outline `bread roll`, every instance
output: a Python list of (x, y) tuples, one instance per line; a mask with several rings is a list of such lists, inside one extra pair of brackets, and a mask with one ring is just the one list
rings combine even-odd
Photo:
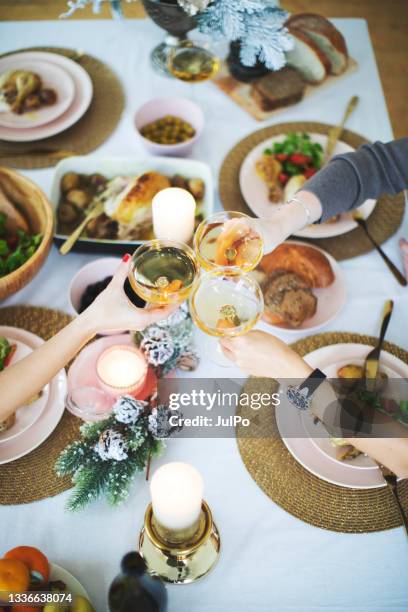
[(305, 245), (283, 243), (276, 248), (273, 252), (268, 254), (261, 260), (260, 267), (266, 274), (271, 275), (276, 271), (283, 271), (292, 272), (298, 276), (311, 288), (323, 288), (327, 287), (333, 283), (335, 279), (334, 274), (329, 261), (323, 253), (312, 247)]

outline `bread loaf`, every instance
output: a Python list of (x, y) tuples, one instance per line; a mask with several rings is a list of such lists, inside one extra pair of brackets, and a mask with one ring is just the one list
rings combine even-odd
[(282, 69), (271, 73), (255, 82), (252, 88), (251, 94), (254, 99), (262, 110), (267, 112), (282, 107), (297, 103), (303, 98), (304, 92), (306, 85), (299, 72), (293, 68), (287, 66)]
[(307, 82), (313, 84), (318, 84), (324, 80), (330, 69), (330, 63), (325, 53), (324, 54), (308, 33), (289, 25), (288, 29), (294, 40), (294, 45), (293, 49), (286, 53), (287, 64), (298, 70)]
[(338, 75), (346, 70), (348, 62), (348, 52), (346, 43), (344, 37), (334, 25), (327, 19), (320, 15), (312, 13), (300, 13), (290, 17), (286, 24), (289, 29), (293, 27), (305, 33), (312, 38), (323, 54), (328, 58), (330, 65), (330, 74)]
[(309, 288), (323, 288), (327, 287), (333, 283), (335, 278), (331, 265), (326, 256), (320, 251), (312, 247), (305, 245), (287, 243), (283, 243), (276, 248), (273, 252), (266, 255), (261, 260), (260, 267), (267, 275), (271, 275), (277, 271), (282, 271), (291, 272), (297, 275), (306, 283)]

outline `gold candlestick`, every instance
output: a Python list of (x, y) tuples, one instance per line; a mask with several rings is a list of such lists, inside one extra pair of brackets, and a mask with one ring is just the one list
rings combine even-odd
[(160, 576), (164, 581), (173, 584), (187, 584), (195, 581), (204, 576), (213, 568), (217, 561), (220, 553), (220, 538), (218, 530), (213, 520), (211, 511), (207, 503), (203, 500), (201, 513), (196, 525), (186, 530), (172, 531), (165, 529), (155, 520), (151, 503), (147, 508), (144, 521), (144, 525), (139, 537), (139, 551), (145, 560), (149, 573)]

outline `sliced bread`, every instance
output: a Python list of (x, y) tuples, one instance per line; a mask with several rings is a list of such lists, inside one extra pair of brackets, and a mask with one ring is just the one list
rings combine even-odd
[(298, 71), (293, 68), (287, 66), (282, 69), (271, 73), (255, 82), (251, 92), (252, 97), (263, 111), (270, 111), (282, 107), (297, 103), (302, 99), (306, 85)]
[(312, 84), (318, 84), (324, 80), (330, 69), (330, 63), (326, 55), (321, 51), (319, 47), (310, 36), (303, 31), (293, 27), (288, 27), (289, 31), (293, 38), (295, 47), (286, 54), (287, 64), (298, 70), (306, 81)]
[(346, 43), (344, 37), (334, 25), (327, 19), (320, 15), (312, 13), (300, 13), (290, 17), (286, 24), (289, 28), (293, 27), (305, 33), (310, 36), (320, 49), (327, 57), (330, 63), (330, 72), (335, 75), (339, 75), (346, 70), (348, 62), (348, 52)]

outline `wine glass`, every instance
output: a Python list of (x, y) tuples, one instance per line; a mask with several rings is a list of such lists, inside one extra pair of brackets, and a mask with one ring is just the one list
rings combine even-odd
[(198, 259), (202, 267), (208, 271), (214, 270), (220, 267), (224, 269), (224, 273), (234, 274), (242, 272), (249, 272), (257, 266), (263, 255), (264, 244), (259, 219), (254, 219), (243, 213), (234, 211), (224, 211), (209, 216), (198, 226), (194, 238), (194, 245)]
[(191, 40), (186, 40), (181, 44), (173, 48), (170, 52), (168, 58), (168, 68), (170, 73), (176, 78), (185, 82), (192, 83), (198, 83), (210, 79), (218, 72), (220, 65), (220, 61), (214, 53), (205, 47), (194, 44)]
[[(193, 320), (200, 329), (210, 336), (219, 338), (228, 337), (233, 337), (245, 334), (255, 326), (263, 312), (264, 306), (263, 295), (260, 287), (256, 281), (251, 277), (242, 273), (231, 275), (230, 270), (224, 268), (203, 274), (191, 293), (190, 300), (190, 310)], [(206, 349), (214, 362), (224, 367), (231, 367), (231, 362), (223, 355), (219, 341), (214, 347), (214, 339), (210, 337), (207, 341)]]
[(199, 274), (199, 266), (194, 251), (187, 245), (181, 242), (155, 239), (147, 242), (140, 246), (133, 255), (129, 272), (129, 282), (134, 292), (146, 302), (163, 305), (182, 302), (187, 299)]

